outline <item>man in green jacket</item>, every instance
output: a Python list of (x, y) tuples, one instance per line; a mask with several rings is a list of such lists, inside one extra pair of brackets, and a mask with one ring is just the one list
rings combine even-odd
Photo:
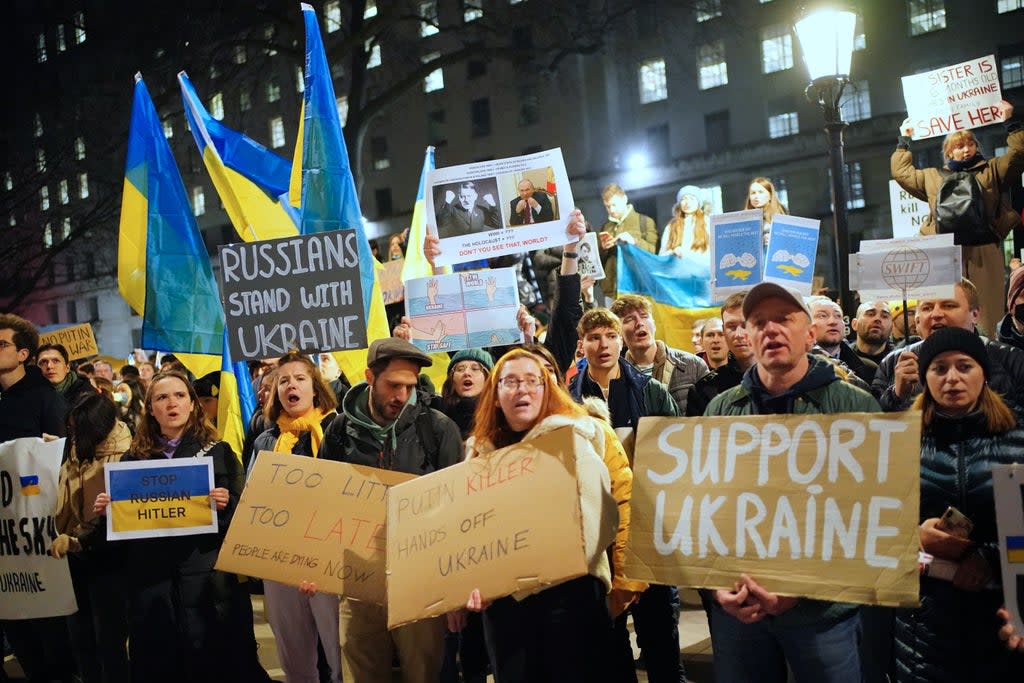
[(651, 253), (657, 253), (659, 240), (657, 226), (651, 217), (637, 213), (629, 203), (626, 193), (619, 184), (611, 183), (602, 190), (602, 199), (609, 217), (599, 234), (599, 249), (605, 276), (601, 283), (602, 292), (610, 300), (617, 298), (617, 247), (619, 243), (632, 244)]
[[(781, 596), (767, 591), (751, 577), (737, 577), (737, 590), (714, 590), (710, 618), (716, 678), (734, 683), (777, 681), (785, 683), (787, 663), (797, 680), (821, 683), (861, 683), (862, 657), (858, 650), (859, 610), (855, 605)], [(879, 405), (869, 394), (839, 379), (828, 361), (808, 354), (816, 339), (811, 314), (799, 294), (774, 283), (762, 283), (754, 287), (744, 299), (743, 312), (757, 363), (745, 373), (740, 385), (719, 394), (710, 403), (704, 415), (724, 416), (741, 415), (879, 412)]]

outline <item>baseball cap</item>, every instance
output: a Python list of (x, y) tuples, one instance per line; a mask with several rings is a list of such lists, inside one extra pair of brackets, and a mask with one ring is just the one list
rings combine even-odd
[(754, 286), (746, 295), (743, 302), (742, 310), (744, 318), (748, 318), (752, 310), (764, 300), (770, 298), (779, 298), (791, 302), (797, 306), (811, 318), (811, 313), (801, 294), (797, 291), (772, 282), (763, 282)]
[(387, 362), (394, 359), (404, 359), (422, 366), (430, 366), (434, 363), (431, 358), (412, 344), (404, 340), (392, 337), (374, 340), (368, 349), (367, 366), (382, 362)]

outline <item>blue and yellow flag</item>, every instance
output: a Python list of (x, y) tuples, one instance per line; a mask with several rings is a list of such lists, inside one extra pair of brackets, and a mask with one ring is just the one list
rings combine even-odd
[(121, 215), (118, 264), (119, 289), (132, 308), (143, 317), (141, 347), (154, 350), (219, 355), (223, 336), (223, 314), (206, 250), (158, 115), (141, 76), (137, 74), (132, 108)]
[(710, 265), (672, 255), (658, 256), (633, 245), (619, 244), (618, 249), (617, 273), (618, 277), (617, 286), (619, 294), (635, 294), (647, 296), (653, 303), (653, 311), (660, 338), (670, 347), (693, 351), (692, 335), (693, 323), (697, 320), (720, 315), (718, 307), (714, 307), (710, 295)]
[(20, 475), (21, 493), (25, 496), (31, 496), (40, 495), (41, 491), (38, 475)]
[(411, 222), (406, 243), (405, 259), (400, 279), (405, 282), (411, 279), (427, 277), (437, 274), (448, 273), (451, 269), (438, 269), (436, 273), (423, 253), (423, 242), (427, 232), (426, 227), (425, 196), (427, 177), (428, 173), (435, 169), (435, 150), (433, 146), (428, 146), (426, 150)]
[(298, 217), (288, 200), (290, 165), (288, 161), (245, 135), (229, 128), (208, 113), (185, 72), (179, 72), (178, 78), (182, 93), (185, 113), (195, 140), (213, 183), (239, 236), (246, 242), (293, 236), (298, 233)]
[(249, 378), (247, 365), (244, 361), (232, 362), (226, 328), (224, 334), (219, 391), (217, 425), (221, 439), (228, 443), (236, 454), (244, 460), (243, 446), (246, 431), (256, 406), (252, 383)]
[(211, 461), (207, 458), (193, 458), (184, 460), (148, 461), (141, 463), (116, 463), (108, 467), (111, 503), (108, 524), (108, 538), (118, 540), (151, 536), (172, 536), (216, 531), (216, 518), (212, 510), (209, 494), (211, 489)]

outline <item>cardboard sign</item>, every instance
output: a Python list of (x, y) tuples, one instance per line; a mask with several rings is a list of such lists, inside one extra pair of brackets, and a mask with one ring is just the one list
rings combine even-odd
[(1024, 465), (996, 465), (992, 467), (993, 488), (998, 530), (1002, 583), (1004, 594), (1004, 604), (1010, 615), (1016, 634), (1024, 634)]
[(711, 297), (713, 301), (723, 301), (733, 293), (746, 291), (763, 280), (762, 211), (757, 209), (714, 215), (710, 217), (711, 245)]
[(385, 572), (386, 498), (389, 488), (414, 478), (415, 475), (262, 450), (258, 456), (230, 525), (216, 564), (217, 569), (276, 581), (295, 586), (304, 580), (315, 582), (319, 590), (381, 605), (385, 604), (386, 587)]
[(730, 589), (744, 572), (771, 592), (833, 601), (902, 606), (918, 604), (918, 548), (920, 412), (899, 413), (678, 418), (644, 418), (640, 420), (635, 455), (630, 535), (625, 572), (629, 578), (670, 585)]
[(922, 226), (930, 214), (930, 209), (927, 203), (912, 196), (899, 186), (898, 182), (890, 179), (889, 188), (893, 239), (908, 239), (919, 235)]
[(0, 619), (24, 619), (63, 616), (74, 613), (77, 608), (66, 558), (58, 560), (49, 556), (50, 547), (57, 534), (54, 517), (57, 502), (60, 465), (65, 439), (45, 443), (39, 438), (23, 438), (0, 443)]
[(212, 458), (189, 458), (175, 460), (169, 459), (109, 463), (104, 466), (106, 485), (111, 501), (107, 516), (107, 537), (111, 540), (118, 540), (204, 534), (218, 531), (216, 507), (208, 494), (214, 487)]
[(100, 354), (90, 322), (77, 325), (58, 329), (53, 331), (40, 334), (40, 346), (47, 344), (62, 344), (68, 352), (69, 360), (75, 360)]
[(522, 343), (523, 338), (517, 322), (519, 295), (516, 269), (511, 267), (412, 279), (406, 282), (406, 314), (410, 322), (410, 342), (428, 353)]
[(384, 304), (387, 305), (400, 302), (404, 300), (404, 284), (402, 278), (402, 271), (406, 260), (404, 259), (391, 260), (384, 263), (380, 272), (380, 286)]
[(304, 353), (311, 353), (367, 348), (367, 340), (357, 248), (358, 236), (354, 230), (341, 230), (264, 241), (223, 245), (219, 249), (221, 268), (219, 275), (221, 299), (229, 332), (230, 351), (234, 359), (255, 360), (282, 355), (294, 347)]
[(849, 255), (850, 271), (850, 288), (859, 291), (863, 301), (903, 299), (939, 299), (952, 298), (954, 286), (961, 280), (962, 247), (953, 244), (953, 234), (931, 236), (919, 236), (907, 239), (861, 241), (861, 252)]
[(765, 265), (764, 280), (773, 282), (795, 289), (805, 296), (812, 295), (812, 284), (819, 236), (820, 220), (786, 215), (778, 215), (774, 217), (768, 243)]
[(983, 57), (919, 74), (904, 76), (902, 80), (904, 94), (908, 115), (914, 127), (913, 139), (922, 139), (947, 135), (954, 131), (970, 129), (999, 122), (999, 107), (1002, 97), (999, 81), (997, 63), (993, 54)]
[(502, 449), (483, 457), (471, 459), (393, 488), (388, 497), (388, 628), (442, 614), (465, 605), (471, 589), (478, 588), (486, 600), (552, 585), (587, 574), (574, 456), (578, 436), (567, 426), (533, 440)]

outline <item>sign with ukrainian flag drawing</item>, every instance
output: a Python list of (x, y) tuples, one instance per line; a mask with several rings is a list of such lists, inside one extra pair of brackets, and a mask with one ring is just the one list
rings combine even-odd
[(715, 301), (722, 301), (734, 293), (747, 291), (763, 279), (762, 214), (760, 209), (719, 214), (711, 217), (711, 298)]
[(23, 438), (0, 443), (0, 619), (25, 619), (63, 616), (74, 613), (77, 609), (66, 558), (58, 560), (49, 555), (50, 547), (57, 534), (55, 518), (60, 465), (65, 440), (61, 439), (48, 443), (39, 438)]
[(805, 296), (811, 296), (820, 225), (819, 220), (786, 215), (777, 215), (774, 219), (768, 241), (764, 275), (764, 280), (773, 282), (795, 289)]
[(1004, 593), (1004, 604), (1017, 634), (1024, 633), (1024, 465), (1014, 464), (1012, 465), (997, 465), (992, 468), (992, 478), (1000, 551), (1002, 585)]
[(144, 461), (110, 463), (105, 466), (106, 485), (111, 501), (107, 516), (107, 537), (114, 540), (190, 535), (216, 532), (218, 528), (215, 507), (208, 494), (213, 488), (213, 461), (207, 457), (191, 459)]

